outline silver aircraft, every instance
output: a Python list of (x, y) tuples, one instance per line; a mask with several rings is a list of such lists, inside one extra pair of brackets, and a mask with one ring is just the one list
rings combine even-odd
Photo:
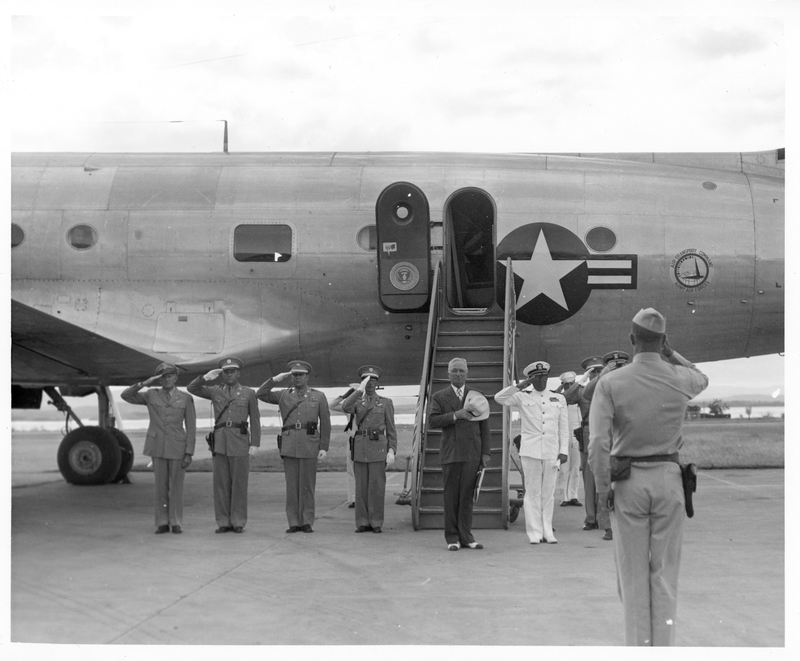
[[(507, 259), (512, 263), (518, 354), (550, 361), (554, 373), (575, 367), (584, 356), (626, 346), (630, 320), (640, 307), (654, 306), (668, 317), (670, 341), (697, 362), (778, 353), (784, 348), (784, 149), (749, 153), (520, 154), (386, 153), (237, 153), (178, 154), (30, 153), (12, 155), (11, 333), (12, 405), (38, 408), (44, 391), (62, 408), (61, 395), (99, 392), (100, 428), (83, 428), (98, 443), (114, 433), (107, 386), (127, 384), (151, 375), (158, 362), (169, 361), (182, 368), (180, 384), (216, 366), (221, 357), (235, 355), (244, 361), (243, 383), (259, 384), (297, 356), (314, 364), (317, 386), (340, 386), (352, 381), (359, 364), (380, 363), (390, 384), (419, 383), (435, 264), (441, 261), (444, 303), (451, 312), (479, 317), (504, 306)], [(74, 449), (74, 443), (59, 449), (59, 463), (70, 481), (93, 483), (113, 479), (101, 462)]]

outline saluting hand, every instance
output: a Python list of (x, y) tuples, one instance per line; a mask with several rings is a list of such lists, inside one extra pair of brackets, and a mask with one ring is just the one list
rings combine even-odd
[(143, 387), (152, 385), (153, 384), (161, 379), (161, 375), (156, 375), (149, 378), (142, 383)]
[(219, 376), (222, 372), (222, 369), (213, 369), (204, 375), (204, 380), (208, 381), (213, 380)]
[(372, 376), (366, 375), (358, 387), (358, 390), (363, 391), (365, 391), (367, 385), (371, 377)]
[(273, 381), (278, 382), (285, 380), (288, 376), (290, 376), (291, 372), (283, 372), (273, 377)]

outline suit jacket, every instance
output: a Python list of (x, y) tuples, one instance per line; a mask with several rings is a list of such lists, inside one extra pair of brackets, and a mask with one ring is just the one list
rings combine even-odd
[[(454, 412), (463, 408), (463, 400), (459, 401), (452, 387), (449, 384), (446, 388), (433, 394), (429, 414), (428, 423), (431, 428), (442, 429), (442, 434), (440, 450), (440, 464), (473, 461), (480, 461), (482, 455), (490, 455), (490, 436), (488, 419), (477, 422), (466, 420), (459, 420), (455, 418)], [(471, 388), (464, 386), (464, 399)]]
[(148, 406), (150, 421), (142, 453), (148, 456), (169, 459), (183, 459), (184, 454), (194, 454), (196, 430), (196, 414), (192, 397), (174, 387), (172, 396), (168, 399), (164, 388), (152, 388), (142, 393), (137, 386), (132, 386), (121, 392), (122, 399), (132, 404)]

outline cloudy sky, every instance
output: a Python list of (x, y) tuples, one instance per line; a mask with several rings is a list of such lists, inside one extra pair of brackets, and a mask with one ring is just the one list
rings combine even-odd
[[(749, 151), (785, 147), (786, 60), (796, 13), (790, 2), (744, 2), (636, 3), (632, 2), (560, 3), (558, 13), (544, 10), (556, 3), (444, 2), (283, 2), (301, 17), (265, 11), (270, 3), (137, 3), (136, 8), (121, 2), (91, 3), (25, 3), (11, 3), (2, 41), (9, 45), (3, 85), (11, 151), (214, 151), (222, 149), (222, 119), (229, 121), (230, 151), (379, 151), (383, 150), (508, 152), (599, 151)], [(775, 356), (710, 367), (734, 385), (743, 375), (767, 388), (783, 381), (783, 359)]]

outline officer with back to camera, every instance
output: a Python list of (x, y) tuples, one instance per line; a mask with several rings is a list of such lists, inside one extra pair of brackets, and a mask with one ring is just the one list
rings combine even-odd
[[(555, 487), (560, 465), (567, 461), (569, 439), (567, 406), (563, 395), (546, 390), (550, 364), (544, 361), (534, 361), (523, 370), (526, 379), (515, 385), (510, 385), (495, 394), (495, 401), (504, 406), (515, 406), (520, 409), (521, 435), (519, 454), (522, 461), (525, 491), (523, 503), (527, 535), (531, 544), (537, 545), (542, 542), (553, 544), (557, 543), (552, 526)], [(535, 388), (530, 392), (525, 390), (531, 385)]]
[(356, 533), (368, 532), (381, 533), (384, 520), (386, 469), (394, 463), (397, 446), (397, 436), (394, 418), (393, 400), (378, 395), (375, 390), (382, 371), (377, 366), (365, 365), (357, 370), (362, 382), (342, 403), (342, 410), (355, 416), (355, 429), (353, 449), (353, 461), (356, 487), (355, 498)]
[[(261, 431), (258, 404), (253, 390), (238, 383), (244, 363), (238, 358), (231, 357), (219, 360), (219, 367), (193, 380), (186, 389), (194, 395), (212, 401), (215, 418), (213, 432), (214, 443), (213, 456), (213, 487), (215, 514), (217, 526), (216, 533), (243, 533), (247, 520), (247, 509), (250, 456), (260, 444)], [(224, 383), (206, 386), (206, 382), (216, 380), (221, 374)]]
[(591, 406), (589, 460), (600, 490), (608, 490), (615, 532), (614, 541), (618, 589), (623, 605), (626, 645), (674, 645), (677, 608), (677, 589), (685, 511), (685, 498), (679, 456), (682, 445), (682, 425), (689, 400), (707, 388), (708, 378), (691, 363), (672, 349), (666, 337), (666, 319), (655, 308), (641, 309), (633, 318), (630, 337), (634, 350), (633, 362), (622, 369), (615, 369), (598, 379)]
[[(121, 394), (123, 400), (132, 404), (147, 406), (150, 420), (144, 447), (143, 454), (152, 457), (155, 486), (155, 513), (156, 535), (171, 531), (177, 534), (182, 532), (183, 492), (185, 470), (191, 463), (195, 447), (196, 425), (196, 415), (193, 397), (176, 389), (178, 370), (176, 366), (168, 363), (161, 363), (156, 370), (155, 375), (124, 390)], [(159, 383), (161, 388), (151, 388), (142, 393), (141, 389)]]
[[(288, 370), (268, 379), (257, 391), (258, 400), (279, 406), (283, 426), (279, 438), (279, 450), (283, 461), (286, 485), (286, 512), (289, 526), (286, 533), (312, 533), (315, 520), (315, 487), (318, 461), (325, 458), (329, 447), (331, 430), (330, 411), (325, 394), (309, 387), (308, 382), (312, 367), (307, 361), (293, 360), (288, 363)], [(273, 391), (274, 383), (283, 381), (290, 376), (294, 386), (277, 392)]]

